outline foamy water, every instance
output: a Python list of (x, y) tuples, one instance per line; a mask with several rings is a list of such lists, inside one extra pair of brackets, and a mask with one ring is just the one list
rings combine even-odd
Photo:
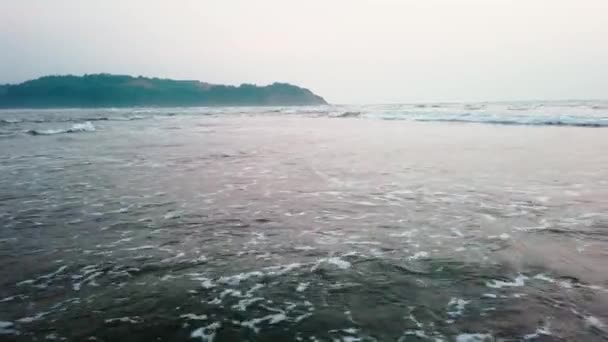
[[(494, 340), (553, 341), (602, 341), (608, 339), (608, 271), (606, 262), (608, 214), (608, 136), (597, 125), (464, 124), (412, 119), (415, 111), (428, 111), (444, 118), (467, 104), (438, 104), (432, 105), (340, 106), (305, 108), (218, 108), (2, 111), (0, 172), (0, 340), (197, 341), (420, 341), (490, 341)], [(601, 122), (604, 110), (600, 103), (560, 104), (484, 104), (467, 110), (505, 116), (498, 108), (529, 122), (536, 113), (564, 121), (568, 115)]]

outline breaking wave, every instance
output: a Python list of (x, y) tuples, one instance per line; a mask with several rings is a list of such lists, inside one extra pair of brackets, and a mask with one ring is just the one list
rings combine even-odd
[[(433, 118), (415, 118), (414, 121), (427, 122), (440, 122), (463, 123), (475, 123), (501, 125), (518, 125), (541, 126), (561, 126), (584, 127), (608, 127), (608, 118), (592, 119), (583, 118), (569, 119), (547, 118), (529, 117), (507, 118), (500, 119), (479, 117), (463, 118), (442, 118), (437, 117)], [(390, 119), (396, 120), (394, 117)]]
[(348, 111), (341, 113), (335, 116), (339, 118), (357, 117), (361, 116), (361, 112)]
[(92, 132), (96, 130), (95, 126), (91, 122), (87, 122), (83, 123), (78, 123), (67, 129), (54, 129), (38, 130), (34, 129), (26, 131), (26, 133), (32, 135), (36, 136), (41, 135), (50, 135), (70, 133), (88, 132)]
[[(103, 121), (127, 121), (142, 120), (148, 118), (147, 116), (135, 115), (129, 116), (123, 116), (109, 117), (105, 116), (97, 117), (85, 117), (81, 118), (77, 117), (47, 118), (40, 118), (8, 119), (0, 119), (0, 126), (7, 125), (28, 124), (35, 123), (33, 124), (48, 123), (63, 123), (78, 122), (82, 123), (82, 121), (88, 122)], [(171, 116), (176, 114), (171, 115), (167, 114), (166, 116)]]
[(608, 110), (604, 109), (604, 102), (572, 102), (548, 102), (546, 103), (463, 103), (444, 104), (440, 106), (415, 104), (411, 105), (379, 105), (345, 106), (341, 108), (344, 115), (333, 115), (337, 117), (355, 117), (355, 115), (347, 115), (347, 113), (362, 113), (356, 116), (367, 119), (396, 120), (426, 122), (465, 123), (470, 123), (500, 125), (554, 126), (591, 127), (608, 127)]
[(331, 105), (294, 107), (197, 107), (151, 108), (99, 109), (33, 110), (14, 110), (0, 111), (0, 125), (8, 130), (20, 132), (31, 129), (31, 134), (48, 134), (73, 133), (70, 129), (65, 132), (56, 130), (41, 130), (29, 124), (63, 123), (64, 125), (103, 121), (111, 124), (117, 121), (126, 121), (156, 119), (168, 119), (177, 117), (218, 116), (290, 116), (316, 118), (395, 120), (425, 122), (470, 123), (500, 125), (557, 126), (592, 127), (608, 127), (608, 101), (587, 101), (504, 102), (403, 104)]
[(21, 122), (19, 120), (7, 119), (0, 119), (0, 125), (8, 125), (17, 123)]

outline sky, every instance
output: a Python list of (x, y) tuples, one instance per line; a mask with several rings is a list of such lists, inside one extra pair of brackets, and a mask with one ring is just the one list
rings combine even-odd
[(309, 88), (333, 103), (379, 103), (519, 100), (608, 99), (608, 0), (230, 0), (0, 0), (0, 83), (15, 83), (50, 74), (81, 74), (102, 72), (196, 80), (224, 84), (288, 82)]

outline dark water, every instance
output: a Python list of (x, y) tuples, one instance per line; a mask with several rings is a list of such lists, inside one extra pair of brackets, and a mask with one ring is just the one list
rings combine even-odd
[(251, 109), (75, 110), (1, 112), (0, 171), (0, 341), (422, 341), (606, 341), (608, 337), (608, 135), (604, 128), (438, 123), (385, 120), (328, 108)]

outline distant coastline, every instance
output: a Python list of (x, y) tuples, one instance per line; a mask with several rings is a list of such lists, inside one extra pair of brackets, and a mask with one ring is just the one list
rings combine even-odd
[(157, 107), (200, 106), (283, 106), (322, 105), (328, 103), (320, 96), (315, 94), (308, 89), (285, 83), (275, 83), (264, 86), (245, 84), (238, 86), (219, 85), (191, 80), (178, 80), (107, 74), (92, 74), (81, 76), (66, 75), (58, 76), (45, 76), (18, 84), (0, 85), (0, 108), (71, 108), (126, 107), (151, 106)]

